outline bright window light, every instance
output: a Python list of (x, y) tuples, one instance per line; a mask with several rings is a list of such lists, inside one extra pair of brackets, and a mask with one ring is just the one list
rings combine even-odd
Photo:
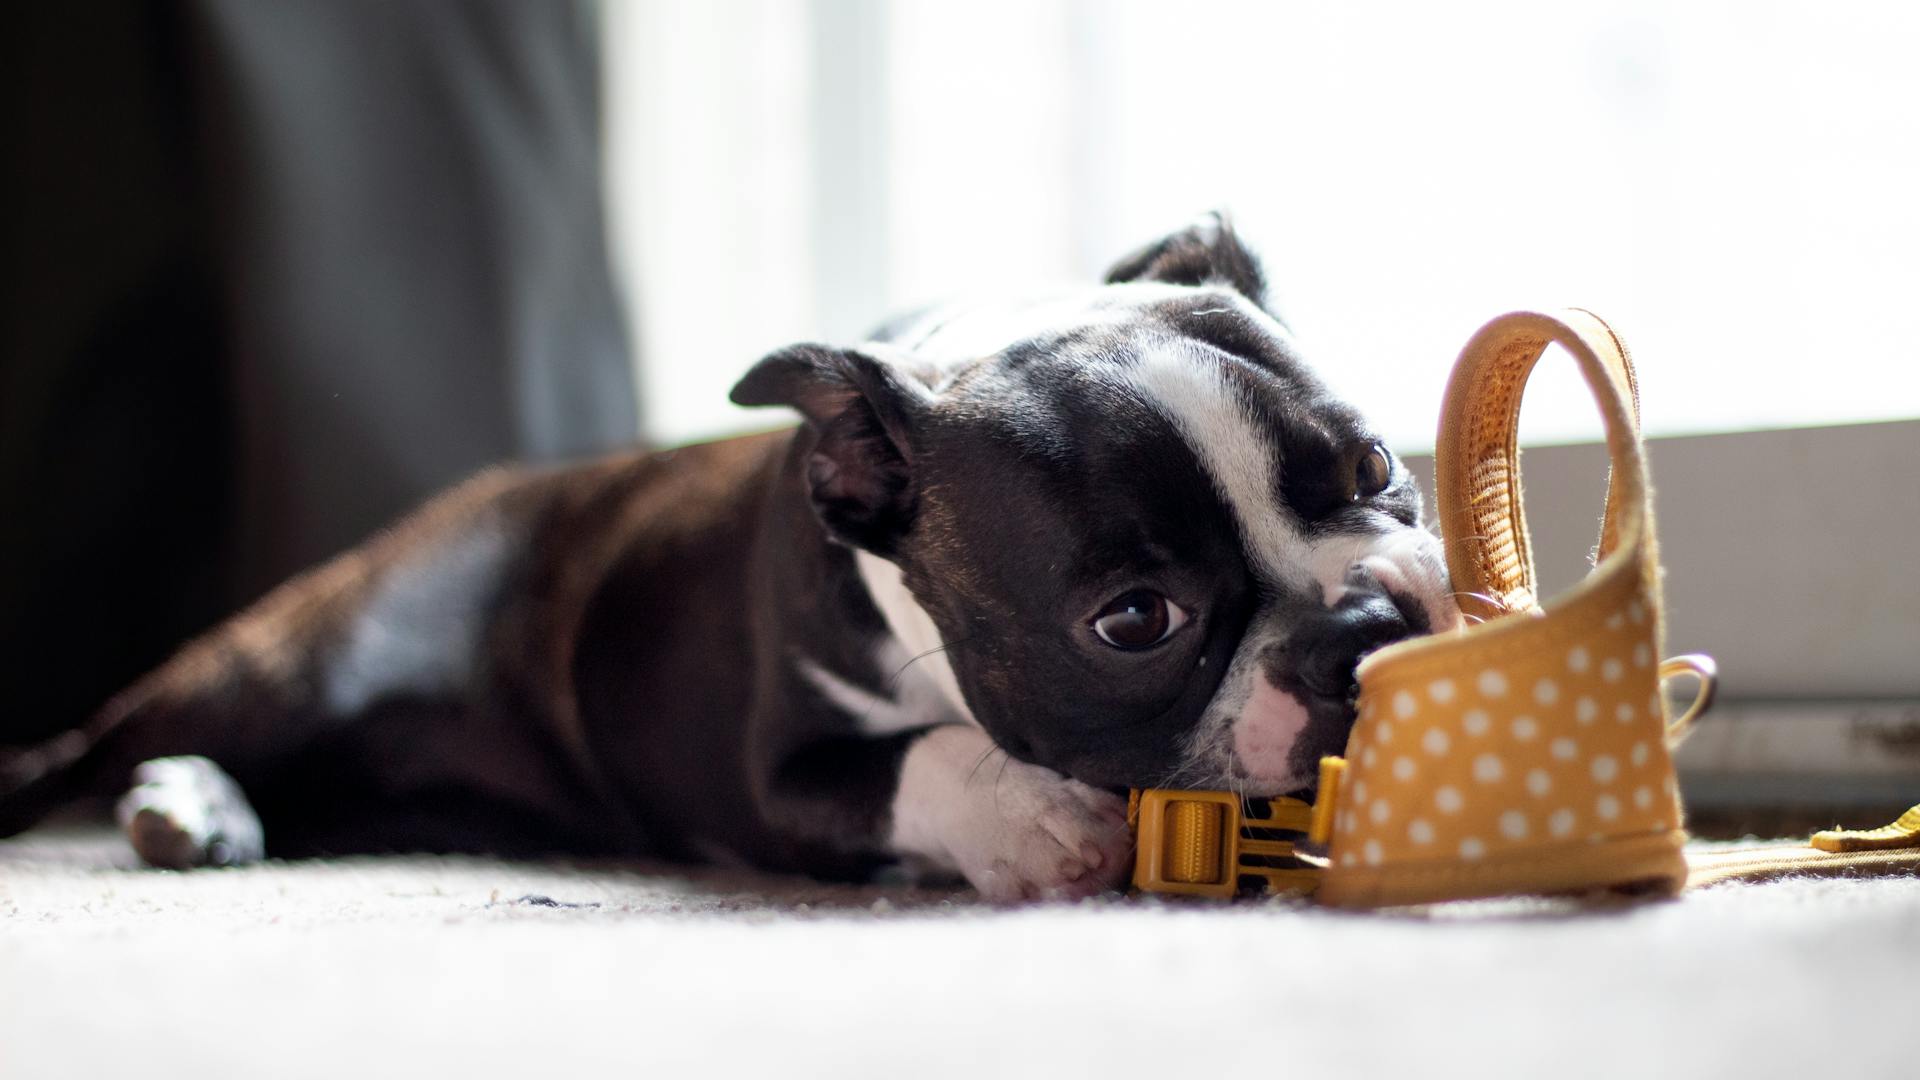
[[(1920, 290), (1920, 63), (1920, 8), (1907, 4), (1357, 4), (980, 0), (964, 5), (871, 2), (804, 7), (765, 0), (644, 0), (608, 6), (613, 191), (643, 356), (648, 429), (660, 439), (684, 439), (766, 422), (724, 406), (729, 382), (764, 350), (798, 338), (850, 339), (893, 309), (952, 295), (1097, 275), (1113, 257), (1211, 207), (1228, 207), (1265, 256), (1279, 304), (1322, 370), (1406, 450), (1430, 445), (1445, 371), (1478, 323), (1512, 307), (1580, 305), (1601, 312), (1634, 344), (1651, 433), (1705, 432), (1920, 416), (1920, 352), (1907, 324)], [(1536, 379), (1528, 434), (1543, 441), (1594, 437), (1599, 427), (1575, 378), (1558, 368)]]

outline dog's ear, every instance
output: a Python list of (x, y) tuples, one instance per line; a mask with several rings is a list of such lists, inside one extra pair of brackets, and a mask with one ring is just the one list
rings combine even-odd
[(1266, 286), (1258, 259), (1238, 238), (1226, 213), (1214, 210), (1186, 229), (1176, 232), (1121, 259), (1106, 275), (1107, 284), (1143, 281), (1156, 281), (1185, 285), (1215, 284), (1228, 286), (1264, 308)]
[(774, 352), (757, 363), (732, 389), (730, 400), (744, 406), (784, 405), (796, 408), (817, 437), (808, 459), (807, 480), (815, 513), (835, 538), (854, 546), (888, 556), (911, 526), (915, 507), (913, 480), (914, 432), (931, 401), (931, 390), (900, 368), (864, 351), (800, 343)]

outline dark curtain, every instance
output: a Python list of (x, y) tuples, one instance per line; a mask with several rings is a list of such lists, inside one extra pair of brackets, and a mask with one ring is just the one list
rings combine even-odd
[(23, 742), (70, 726), (182, 641), (292, 573), (353, 544), (438, 489), (492, 461), (556, 459), (618, 446), (635, 435), (633, 384), (603, 237), (596, 52), (588, 10), (562, 0), (190, 0), (22, 6), (8, 13), (0, 40), (0, 668), (0, 742)]

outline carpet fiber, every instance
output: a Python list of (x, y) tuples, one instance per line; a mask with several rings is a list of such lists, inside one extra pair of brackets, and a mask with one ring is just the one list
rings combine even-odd
[(1920, 880), (1801, 880), (1713, 888), (1673, 901), (1588, 909), (1546, 902), (1457, 904), (1386, 916), (1342, 915), (1284, 902), (1212, 907), (1110, 898), (1069, 905), (984, 909), (963, 893), (836, 887), (738, 874), (525, 865), (482, 859), (413, 857), (331, 860), (179, 874), (138, 869), (113, 833), (69, 828), (0, 843), (0, 1077), (108, 1077), (557, 1076), (567, 1070), (651, 1067), (668, 1075), (1077, 1076), (1155, 1073), (1165, 1076), (1627, 1075), (1912, 1077), (1920, 1066)]

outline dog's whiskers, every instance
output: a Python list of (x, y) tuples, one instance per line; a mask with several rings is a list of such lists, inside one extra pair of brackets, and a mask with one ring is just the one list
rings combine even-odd
[(1497, 598), (1486, 594), (1471, 591), (1457, 590), (1448, 594), (1455, 598), (1470, 598), (1478, 600), (1496, 609), (1504, 610), (1505, 606), (1504, 602)]
[(873, 712), (884, 704), (898, 704), (898, 688), (900, 680), (915, 663), (934, 655), (945, 652), (969, 640), (974, 635), (968, 635), (954, 641), (943, 643), (910, 658), (890, 675), (883, 679), (881, 692), (875, 695), (880, 700), (876, 701), (863, 712), (860, 718), (861, 725), (866, 726), (871, 722)]
[(945, 652), (969, 640), (973, 634), (955, 641), (945, 642), (910, 658), (885, 681), (890, 696), (901, 678), (915, 663), (934, 655)]
[(990, 744), (986, 750), (982, 753), (968, 773), (963, 787), (970, 786), (981, 768), (996, 752), (1004, 754), (1005, 752), (996, 744)]
[(1000, 785), (1004, 778), (1007, 766), (1011, 761), (1010, 755), (1002, 751), (1000, 767), (996, 774), (992, 792), (995, 808), (999, 810), (999, 793)]

